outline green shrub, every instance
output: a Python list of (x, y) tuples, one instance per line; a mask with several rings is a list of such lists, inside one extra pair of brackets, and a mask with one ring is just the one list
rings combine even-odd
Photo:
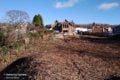
[(12, 49), (16, 51), (17, 53), (23, 49), (23, 45), (22, 42), (16, 42), (12, 45)]
[(34, 38), (39, 37), (39, 33), (37, 32), (29, 32), (28, 36), (29, 34), (29, 36)]
[(0, 50), (1, 54), (2, 55), (7, 55), (9, 53), (10, 49), (8, 47), (4, 46), (3, 47), (2, 46)]
[(5, 31), (1, 30), (0, 31), (0, 46), (4, 46), (5, 42)]
[(5, 63), (8, 61), (8, 54), (10, 51), (10, 49), (8, 47), (4, 46), (0, 48), (0, 54), (1, 52), (0, 57), (1, 61)]

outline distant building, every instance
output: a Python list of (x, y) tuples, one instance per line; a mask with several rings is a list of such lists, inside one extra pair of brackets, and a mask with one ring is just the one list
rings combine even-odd
[(52, 25), (46, 25), (46, 28), (50, 30), (55, 30), (55, 32), (61, 33), (67, 35), (75, 35), (75, 34), (80, 32), (81, 34), (81, 32), (87, 34), (95, 34), (95, 35), (99, 34), (105, 36), (109, 36), (120, 35), (120, 25), (116, 25), (102, 24), (95, 23), (89, 24), (76, 24), (72, 21), (65, 20), (62, 22), (60, 22), (56, 20), (54, 24)]
[(75, 26), (74, 22), (71, 22), (67, 20), (66, 20), (62, 22), (60, 22), (56, 21), (55, 24), (56, 25), (52, 28), (57, 32), (62, 33), (66, 35), (74, 35)]
[(112, 26), (108, 28), (109, 35), (113, 35), (112, 36), (116, 35), (120, 35), (120, 25), (112, 25)]
[(116, 25), (102, 24), (93, 24), (92, 27), (92, 33), (101, 33), (108, 36), (120, 35), (120, 25)]
[(46, 29), (51, 30), (52, 30), (52, 26), (53, 25), (49, 24), (45, 26)]
[(93, 23), (92, 26), (92, 32), (95, 33), (99, 33), (108, 32), (108, 27), (112, 26), (111, 25), (105, 24), (97, 24)]

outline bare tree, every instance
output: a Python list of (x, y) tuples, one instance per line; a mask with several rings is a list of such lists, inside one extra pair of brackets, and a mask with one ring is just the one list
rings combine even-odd
[[(8, 46), (11, 46), (18, 41), (20, 41), (20, 42), (26, 39), (27, 37), (27, 33), (26, 35), (27, 29), (27, 22), (29, 21), (29, 17), (27, 13), (25, 11), (15, 10), (11, 10), (7, 12), (6, 13), (6, 18), (8, 23), (8, 27), (9, 31), (8, 29), (6, 38), (5, 42), (6, 40), (5, 44)], [(12, 27), (9, 27), (10, 26)]]
[(29, 20), (29, 16), (25, 11), (15, 10), (11, 10), (7, 12), (6, 13), (7, 22), (13, 25), (14, 25), (26, 22)]

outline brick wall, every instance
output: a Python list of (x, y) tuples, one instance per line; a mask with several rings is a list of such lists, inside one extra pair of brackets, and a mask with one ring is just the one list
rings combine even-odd
[(92, 32), (99, 33), (103, 32), (103, 28), (105, 27), (101, 26), (96, 26), (96, 25), (92, 27)]

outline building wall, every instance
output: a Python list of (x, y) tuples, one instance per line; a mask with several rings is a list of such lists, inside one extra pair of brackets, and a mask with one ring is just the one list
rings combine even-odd
[(74, 30), (75, 30), (74, 26), (70, 25), (66, 23), (67, 24), (63, 24), (62, 27), (62, 33), (66, 34), (67, 35), (73, 35), (74, 34)]
[(97, 26), (93, 26), (92, 28), (92, 32), (95, 33), (100, 33), (104, 31), (103, 28), (104, 27), (99, 25)]
[(109, 27), (104, 27), (103, 30), (103, 32), (107, 32), (105, 33), (109, 32)]
[(73, 26), (69, 26), (69, 35), (73, 35), (74, 33), (75, 27)]
[(53, 28), (54, 30), (66, 35), (73, 35), (74, 34), (75, 26), (74, 27), (73, 23), (66, 21), (65, 22), (61, 22), (57, 23), (57, 25)]

